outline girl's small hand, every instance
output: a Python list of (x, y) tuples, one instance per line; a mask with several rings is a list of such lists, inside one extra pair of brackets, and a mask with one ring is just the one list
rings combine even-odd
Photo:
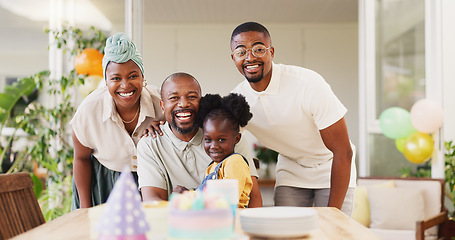
[(158, 133), (161, 137), (163, 134), (160, 128), (160, 125), (164, 125), (165, 121), (163, 120), (161, 121), (153, 121), (150, 126), (149, 126), (145, 129), (143, 135), (142, 133), (141, 138), (145, 136), (151, 135), (154, 138), (156, 138), (156, 133)]
[(173, 190), (174, 193), (183, 193), (184, 191), (188, 191), (188, 190), (187, 188), (183, 186), (177, 185)]

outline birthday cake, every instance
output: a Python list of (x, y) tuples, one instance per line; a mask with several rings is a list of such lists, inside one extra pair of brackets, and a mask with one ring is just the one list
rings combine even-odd
[(234, 223), (232, 210), (225, 198), (218, 195), (210, 194), (199, 191), (187, 191), (181, 194), (172, 194), (169, 206), (169, 211), (168, 234), (169, 239), (195, 239), (199, 240), (206, 239), (231, 239), (233, 236)]

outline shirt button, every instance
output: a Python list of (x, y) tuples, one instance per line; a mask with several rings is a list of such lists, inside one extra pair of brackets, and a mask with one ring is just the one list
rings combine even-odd
[(137, 166), (135, 165), (131, 166), (134, 168), (132, 169), (137, 169)]
[(135, 156), (131, 157), (135, 160), (137, 159), (137, 156)]
[(136, 132), (134, 132), (133, 135), (133, 137), (137, 137), (138, 133)]

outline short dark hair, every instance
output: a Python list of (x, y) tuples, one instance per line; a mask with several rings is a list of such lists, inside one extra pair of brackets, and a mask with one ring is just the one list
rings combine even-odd
[(161, 95), (161, 98), (163, 98), (162, 93), (163, 95), (162, 89), (163, 91), (163, 87), (167, 81), (174, 79), (172, 78), (180, 77), (184, 78), (184, 77), (193, 79), (199, 86), (199, 90), (201, 91), (201, 88), (199, 83), (195, 77), (188, 73), (184, 72), (177, 72), (175, 73), (174, 73), (165, 78), (166, 79), (162, 82), (160, 91)]
[(252, 31), (256, 32), (260, 32), (264, 34), (266, 37), (270, 38), (270, 35), (268, 30), (262, 24), (255, 22), (245, 22), (236, 27), (233, 31), (231, 37), (231, 43), (235, 36), (241, 33)]

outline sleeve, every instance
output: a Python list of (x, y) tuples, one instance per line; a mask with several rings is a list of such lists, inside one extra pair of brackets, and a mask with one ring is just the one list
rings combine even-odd
[(225, 160), (223, 171), (224, 171), (224, 179), (238, 179), (239, 183), (239, 207), (243, 207), (247, 206), (249, 200), (249, 196), (252, 188), (252, 180), (250, 174), (250, 170), (246, 163), (241, 155), (236, 154), (229, 158)]
[(322, 76), (315, 72), (312, 72), (311, 79), (306, 85), (304, 90), (305, 94), (302, 94), (304, 106), (303, 107), (309, 111), (313, 117), (316, 125), (320, 131), (330, 126), (342, 118), (346, 114), (347, 110), (331, 89), (330, 85), (326, 82)]
[(248, 162), (248, 166), (250, 166), (250, 170), (251, 176), (258, 177), (258, 174), (256, 169), (254, 163), (251, 152), (250, 148), (249, 148), (247, 140), (243, 137), (242, 137), (235, 147), (234, 152), (242, 155), (246, 158)]
[(210, 173), (214, 171), (216, 167), (216, 163), (214, 162), (210, 164), (207, 168), (204, 175), (204, 178), (208, 176)]
[(86, 121), (87, 119), (85, 112), (86, 112), (85, 107), (87, 106), (81, 104), (70, 122), (70, 124), (72, 127), (72, 129), (76, 136), (79, 142), (84, 146), (90, 148), (94, 148), (90, 146), (86, 139), (86, 131), (88, 128)]
[(142, 137), (138, 143), (137, 148), (138, 167), (137, 169), (139, 188), (140, 189), (145, 186), (157, 187), (162, 189), (169, 190), (169, 183), (167, 180), (167, 175), (164, 170), (165, 168), (160, 159), (153, 150), (151, 145), (152, 137)]

